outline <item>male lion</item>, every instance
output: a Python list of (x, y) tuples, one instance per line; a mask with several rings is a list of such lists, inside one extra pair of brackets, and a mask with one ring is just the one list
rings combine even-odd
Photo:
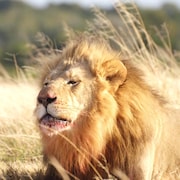
[[(113, 50), (102, 40), (91, 37), (85, 37), (83, 36), (69, 42), (60, 55), (44, 67), (45, 73), (43, 76), (42, 88), (38, 96), (38, 102), (36, 112), (41, 132), (45, 159), (47, 160), (54, 157), (70, 175), (69, 176), (73, 179), (77, 177), (84, 180), (97, 178), (102, 179), (109, 178), (113, 176), (119, 178), (118, 171), (127, 175), (130, 179), (135, 180), (166, 179), (178, 179), (179, 175), (180, 156), (179, 131), (177, 117), (178, 112), (168, 109), (166, 102), (149, 87), (143, 78), (141, 71), (136, 68), (130, 60), (121, 60), (117, 52)], [(56, 171), (54, 167), (49, 164), (46, 174), (46, 179), (62, 179), (60, 173)]]

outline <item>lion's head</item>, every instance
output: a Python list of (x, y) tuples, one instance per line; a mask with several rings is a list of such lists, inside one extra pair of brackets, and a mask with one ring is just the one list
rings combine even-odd
[[(112, 53), (108, 47), (104, 46), (99, 42), (94, 45), (89, 38), (89, 41), (80, 41), (78, 45), (72, 43), (64, 50), (62, 54), (55, 63), (55, 67), (48, 72), (47, 73), (43, 81), (43, 86), (38, 96), (38, 101), (37, 114), (42, 130), (46, 129), (44, 134), (52, 135), (56, 132), (74, 131), (79, 125), (86, 124), (86, 119), (90, 116), (93, 109), (97, 109), (97, 108), (101, 102), (105, 107), (104, 102), (108, 102), (115, 106), (117, 106), (112, 93), (116, 91), (118, 87), (122, 84), (126, 78), (126, 68), (119, 59), (118, 54)], [(113, 110), (116, 111), (117, 107)], [(50, 127), (47, 130), (46, 127)]]

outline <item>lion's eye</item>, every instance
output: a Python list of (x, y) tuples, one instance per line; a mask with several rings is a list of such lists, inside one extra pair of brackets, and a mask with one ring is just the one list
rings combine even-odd
[(76, 85), (80, 82), (78, 81), (70, 80), (66, 83), (69, 85), (75, 86)]
[(48, 86), (49, 83), (47, 82), (46, 82), (43, 84), (45, 87)]

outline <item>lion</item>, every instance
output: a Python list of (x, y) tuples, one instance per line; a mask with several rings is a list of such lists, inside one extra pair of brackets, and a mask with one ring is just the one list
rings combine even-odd
[[(112, 49), (108, 43), (100, 38), (94, 37), (81, 36), (68, 42), (59, 55), (48, 63), (44, 63), (42, 78), (42, 87), (37, 98), (37, 103), (36, 114), (42, 138), (44, 158), (46, 162), (50, 161), (53, 156), (68, 174), (70, 179), (102, 179), (115, 178), (124, 179), (117, 174), (124, 174), (127, 178), (135, 180), (168, 179), (178, 179), (180, 176), (179, 172), (180, 162), (179, 140), (180, 131), (178, 119), (179, 111), (171, 109), (167, 106), (168, 102), (155, 91), (155, 87), (151, 88), (145, 80), (142, 71), (130, 60), (123, 60), (118, 52)], [(63, 177), (49, 162), (46, 174), (46, 179), (63, 179)]]

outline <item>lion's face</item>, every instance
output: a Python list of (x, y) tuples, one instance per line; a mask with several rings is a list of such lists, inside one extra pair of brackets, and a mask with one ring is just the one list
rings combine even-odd
[(87, 115), (88, 108), (90, 108), (91, 104), (91, 100), (93, 95), (93, 91), (92, 86), (94, 77), (92, 75), (90, 71), (85, 63), (76, 63), (71, 65), (60, 65), (53, 69), (46, 77), (43, 83), (43, 86), (38, 96), (38, 104), (36, 110), (36, 114), (39, 120), (40, 128), (45, 134), (49, 135), (53, 135), (59, 132), (66, 131), (71, 131), (76, 125), (76, 121), (78, 121)]

